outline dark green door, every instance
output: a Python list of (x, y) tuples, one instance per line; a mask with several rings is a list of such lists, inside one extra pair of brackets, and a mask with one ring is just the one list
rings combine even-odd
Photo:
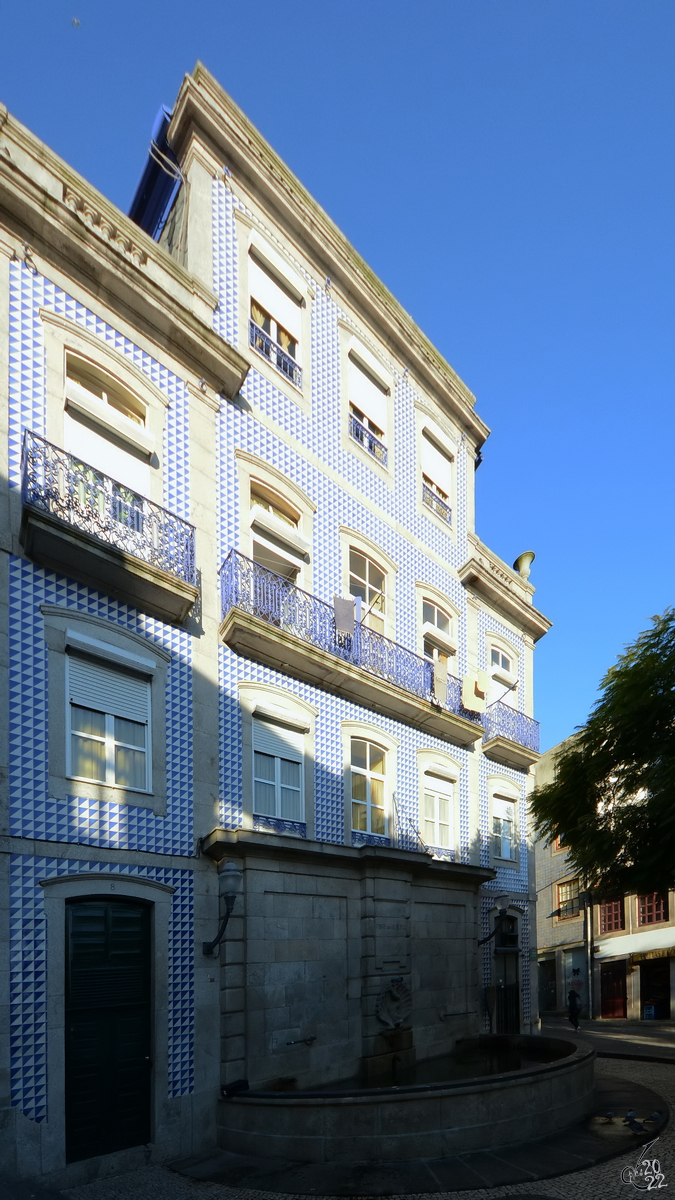
[(66, 1024), (65, 1053), (66, 1155), (68, 1163), (146, 1143), (150, 1140), (150, 907), (138, 901), (89, 899), (66, 903)]

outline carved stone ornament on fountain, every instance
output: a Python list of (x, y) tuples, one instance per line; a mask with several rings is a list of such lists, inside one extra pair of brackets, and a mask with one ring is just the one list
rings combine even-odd
[(409, 1018), (412, 1008), (412, 997), (410, 989), (401, 976), (394, 977), (382, 988), (377, 997), (376, 1004), (376, 1015), (379, 1021), (390, 1029), (400, 1028)]

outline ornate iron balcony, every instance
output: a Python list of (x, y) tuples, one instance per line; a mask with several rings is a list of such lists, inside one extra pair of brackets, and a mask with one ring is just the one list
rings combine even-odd
[(434, 512), (444, 521), (451, 525), (452, 522), (452, 511), (450, 506), (431, 488), (427, 484), (423, 482), (423, 503)]
[[(434, 668), (433, 663), (367, 627), (356, 622), (353, 635), (336, 630), (334, 610), (331, 605), (303, 591), (287, 580), (232, 549), (220, 569), (223, 619), (235, 607), (313, 646), (366, 671), (426, 701), (434, 701)], [(465, 712), (461, 703), (461, 682), (449, 674), (445, 710), (477, 723), (481, 720), (477, 714)]]
[(22, 503), (59, 520), (191, 585), (196, 586), (195, 531), (192, 525), (35, 434), (25, 431), (22, 460)]
[(350, 412), (349, 421), (349, 429), (350, 437), (358, 443), (382, 465), (386, 467), (388, 458), (388, 452), (384, 444)]
[(496, 737), (502, 737), (516, 743), (537, 754), (539, 753), (539, 722), (506, 704), (499, 701), (490, 705), (486, 710), (482, 718), (485, 729), (484, 742)]
[(291, 381), (298, 389), (302, 389), (302, 370), (293, 358), (259, 326), (253, 320), (249, 318), (249, 344), (264, 357), (283, 375)]

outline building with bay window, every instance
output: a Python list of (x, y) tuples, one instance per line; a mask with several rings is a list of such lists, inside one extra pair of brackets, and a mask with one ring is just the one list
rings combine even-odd
[[(480, 542), (474, 527), (475, 468), (487, 433), (469, 390), (208, 72), (200, 64), (184, 80), (171, 112), (162, 110), (129, 216), (119, 211), (6, 112), (0, 130), (0, 369), (3, 419), (2, 568), (9, 699), (2, 801), (2, 892), (8, 942), (0, 1043), (7, 1088), (3, 1170), (68, 1186), (108, 1169), (199, 1152), (228, 1137), (219, 1126), (221, 1088), (236, 1080), (291, 1089), (353, 1076), (384, 1077), (395, 1053), (381, 997), (393, 986), (408, 1015), (397, 1035), (408, 1063), (447, 1052), (458, 1038), (482, 1030), (525, 1033), (537, 1025), (530, 980), (535, 895), (526, 805), (539, 745), (533, 710), (533, 649), (550, 624), (534, 605), (527, 554), (511, 567)], [(224, 896), (233, 871), (244, 880), (222, 940), (205, 954), (231, 904)]]

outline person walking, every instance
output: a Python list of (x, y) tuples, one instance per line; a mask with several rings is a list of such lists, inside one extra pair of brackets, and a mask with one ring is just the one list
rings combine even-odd
[(568, 996), (568, 1018), (575, 1032), (579, 1032), (579, 1019), (583, 1006), (579, 993), (575, 989), (570, 989)]

